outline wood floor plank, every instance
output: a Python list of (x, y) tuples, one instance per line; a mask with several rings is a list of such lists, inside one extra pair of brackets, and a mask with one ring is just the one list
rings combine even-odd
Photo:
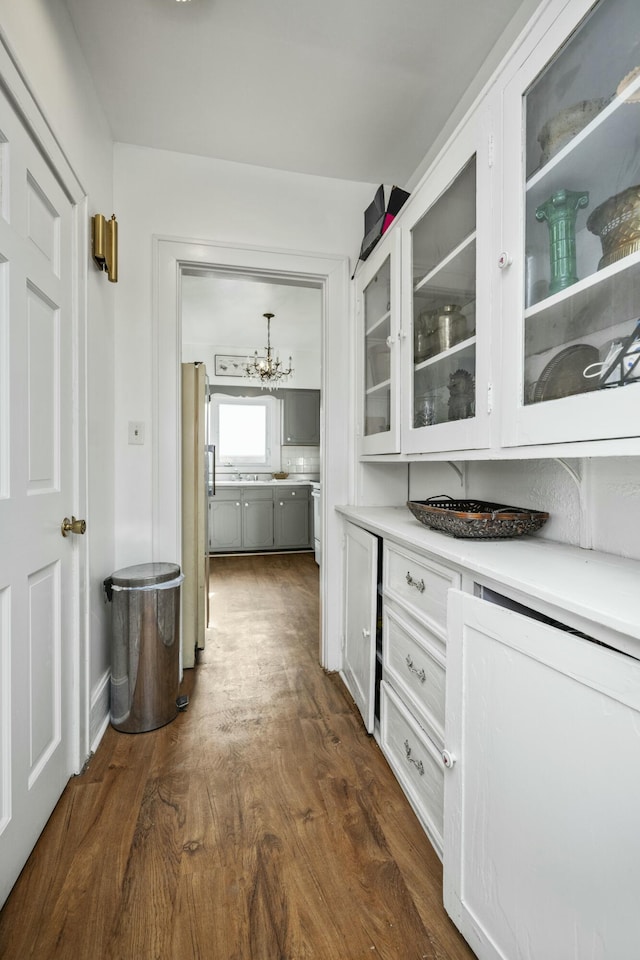
[(442, 904), (440, 864), (374, 740), (367, 736), (355, 707), (338, 676), (324, 672), (318, 664), (318, 571), (311, 554), (215, 558), (210, 585), (213, 615), (208, 645), (197, 668), (186, 673), (184, 686), (192, 699), (187, 711), (166, 727), (148, 734), (128, 735), (109, 729), (85, 773), (71, 781), (0, 915), (0, 956), (5, 960), (175, 960), (360, 960), (473, 960), (473, 955), (446, 916)]

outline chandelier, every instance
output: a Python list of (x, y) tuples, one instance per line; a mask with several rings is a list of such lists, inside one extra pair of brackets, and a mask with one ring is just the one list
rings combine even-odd
[(267, 339), (266, 356), (259, 357), (257, 349), (253, 357), (247, 359), (244, 369), (246, 377), (259, 380), (261, 387), (272, 389), (277, 382), (287, 379), (293, 372), (291, 355), (288, 361), (289, 365), (287, 369), (283, 369), (279, 356), (273, 357), (270, 341), (270, 322), (275, 314), (269, 313), (262, 314), (267, 320)]

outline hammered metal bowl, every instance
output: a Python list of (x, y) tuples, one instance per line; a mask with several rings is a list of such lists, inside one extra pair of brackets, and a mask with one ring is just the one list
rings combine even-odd
[(603, 255), (598, 264), (598, 270), (640, 250), (640, 185), (634, 185), (608, 199), (593, 210), (587, 221), (587, 229), (600, 237)]
[(451, 535), (456, 538), (473, 539), (500, 539), (513, 538), (532, 533), (540, 529), (549, 517), (548, 512), (532, 510), (485, 501), (463, 500), (455, 500), (445, 495), (421, 501), (407, 501), (407, 507), (418, 521), (431, 529)]

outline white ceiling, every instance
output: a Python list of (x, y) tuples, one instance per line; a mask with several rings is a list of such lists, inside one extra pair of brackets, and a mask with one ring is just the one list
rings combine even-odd
[(432, 144), (496, 40), (520, 5), (518, 0), (226, 0), (65, 0), (116, 141), (317, 175), (404, 186)]
[(182, 276), (182, 339), (185, 344), (214, 344), (227, 347), (241, 348), (249, 354), (266, 347), (267, 325), (263, 315), (267, 311), (274, 314), (271, 324), (272, 347), (286, 360), (283, 351), (310, 350), (320, 357), (322, 294), (320, 289), (301, 285), (265, 282), (247, 278), (229, 277), (209, 272), (193, 272)]

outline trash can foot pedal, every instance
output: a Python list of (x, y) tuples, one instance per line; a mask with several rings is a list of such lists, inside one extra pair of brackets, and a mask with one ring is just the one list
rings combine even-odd
[(189, 697), (186, 695), (181, 695), (176, 699), (176, 703), (178, 710), (183, 711), (188, 707), (189, 703)]

